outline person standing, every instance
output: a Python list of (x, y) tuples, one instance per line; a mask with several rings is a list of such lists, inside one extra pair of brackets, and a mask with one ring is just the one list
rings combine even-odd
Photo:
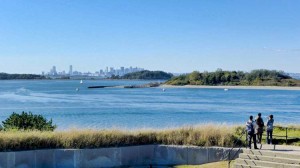
[(251, 148), (251, 142), (253, 138), (254, 148), (254, 149), (258, 149), (257, 147), (256, 140), (256, 136), (254, 132), (255, 125), (256, 125), (254, 121), (253, 120), (253, 116), (250, 116), (248, 121), (246, 123), (246, 128), (247, 134), (248, 146), (250, 150)]
[(261, 117), (261, 113), (258, 113), (258, 115), (256, 119), (256, 125), (257, 125), (255, 133), (257, 134), (257, 141), (258, 141), (257, 143), (261, 144), (263, 131), (264, 123), (262, 118)]
[(270, 115), (268, 119), (267, 126), (267, 142), (268, 144), (272, 144), (272, 140), (273, 128), (274, 118), (273, 120), (273, 115)]

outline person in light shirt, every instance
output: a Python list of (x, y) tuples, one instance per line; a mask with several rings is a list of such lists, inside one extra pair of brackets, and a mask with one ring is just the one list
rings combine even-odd
[(258, 149), (257, 147), (256, 140), (256, 136), (255, 131), (254, 131), (256, 127), (256, 123), (253, 120), (253, 116), (250, 116), (248, 121), (246, 123), (247, 139), (248, 143), (248, 147), (251, 149), (251, 143), (253, 138), (254, 148), (254, 149)]

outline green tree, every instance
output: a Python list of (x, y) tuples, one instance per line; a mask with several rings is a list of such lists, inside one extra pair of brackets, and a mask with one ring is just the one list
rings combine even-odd
[(2, 122), (3, 124), (3, 129), (6, 130), (12, 129), (23, 130), (31, 130), (50, 131), (54, 131), (54, 130), (56, 127), (57, 126), (52, 124), (52, 119), (49, 120), (49, 121), (41, 115), (35, 115), (30, 112), (27, 112), (29, 113), (23, 111), (21, 114), (20, 114), (13, 112), (6, 120)]
[(126, 79), (144, 79), (148, 80), (155, 79), (169, 79), (173, 77), (174, 76), (170, 73), (168, 73), (161, 71), (151, 71), (146, 70), (142, 71), (136, 72), (126, 74), (122, 77), (119, 78)]
[(21, 79), (46, 79), (45, 76), (30, 74), (14, 74), (0, 73), (0, 80), (6, 80)]
[(197, 71), (192, 72), (189, 76), (188, 74), (189, 81), (194, 81), (192, 82), (199, 80), (200, 80), (200, 73)]

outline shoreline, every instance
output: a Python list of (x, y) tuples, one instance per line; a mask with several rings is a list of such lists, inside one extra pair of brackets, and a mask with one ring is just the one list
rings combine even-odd
[(199, 85), (185, 85), (181, 86), (171, 85), (162, 85), (159, 87), (164, 88), (184, 88), (201, 89), (236, 89), (253, 90), (295, 90), (300, 91), (300, 87), (280, 86), (217, 86)]

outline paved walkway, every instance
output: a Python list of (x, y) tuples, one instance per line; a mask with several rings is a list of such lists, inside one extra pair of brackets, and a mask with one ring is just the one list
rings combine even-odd
[(258, 149), (259, 148), (261, 147), (260, 151), (261, 150), (276, 151), (280, 151), (288, 153), (297, 154), (299, 154), (300, 156), (300, 146), (298, 147), (299, 146), (283, 145), (272, 145), (264, 144), (260, 145), (262, 144), (257, 144)]

